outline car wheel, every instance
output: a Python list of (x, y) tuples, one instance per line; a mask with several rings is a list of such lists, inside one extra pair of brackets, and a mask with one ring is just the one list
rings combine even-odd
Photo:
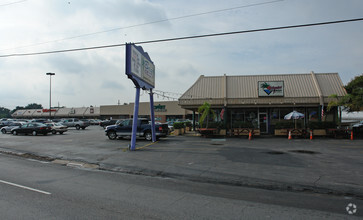
[(82, 130), (85, 130), (85, 127), (82, 127)]
[(63, 134), (63, 132), (59, 132), (59, 134)]
[(12, 135), (18, 135), (18, 132), (16, 131), (11, 132), (14, 134)]
[(56, 134), (57, 133), (56, 130), (52, 130), (52, 134)]
[(108, 138), (111, 140), (115, 140), (117, 137), (117, 135), (115, 131), (109, 131), (107, 134)]
[(78, 125), (74, 126), (76, 127), (76, 130), (80, 130), (80, 126)]
[(152, 140), (152, 136), (151, 132), (146, 132), (145, 134), (145, 138), (147, 141), (151, 141)]
[(35, 131), (32, 131), (32, 135), (35, 136), (37, 135), (37, 131), (33, 130)]
[(4, 134), (6, 134), (6, 131), (7, 130), (3, 129), (0, 131)]

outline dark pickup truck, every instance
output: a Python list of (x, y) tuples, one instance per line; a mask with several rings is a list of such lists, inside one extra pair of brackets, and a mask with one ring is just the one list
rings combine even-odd
[[(126, 119), (115, 125), (111, 125), (106, 127), (105, 131), (108, 138), (112, 140), (116, 139), (120, 137), (131, 137), (132, 133), (132, 129), (133, 119)], [(147, 119), (138, 119), (137, 124), (137, 132), (136, 136), (139, 137), (144, 137), (146, 140), (151, 141), (152, 139), (151, 125)], [(166, 137), (168, 133), (168, 124), (155, 124), (155, 131), (156, 137), (157, 139), (161, 137)]]

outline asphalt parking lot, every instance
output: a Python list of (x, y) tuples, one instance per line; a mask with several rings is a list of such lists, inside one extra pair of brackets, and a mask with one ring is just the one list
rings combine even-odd
[(129, 139), (123, 140), (109, 140), (105, 134), (104, 129), (98, 126), (91, 126), (83, 130), (70, 129), (62, 135), (55, 134), (32, 136), (5, 134), (0, 135), (0, 153), (23, 155), (34, 155), (48, 158), (52, 161), (64, 161), (65, 166), (68, 162), (84, 164), (92, 164), (99, 169), (120, 172), (166, 177), (181, 178), (196, 181), (283, 190), (306, 191), (363, 197), (363, 140), (335, 139), (293, 139), (270, 137), (259, 137), (250, 141), (246, 138), (206, 138), (190, 136), (170, 136), (155, 143), (148, 142), (142, 139), (137, 140), (137, 151), (132, 152), (128, 151)]

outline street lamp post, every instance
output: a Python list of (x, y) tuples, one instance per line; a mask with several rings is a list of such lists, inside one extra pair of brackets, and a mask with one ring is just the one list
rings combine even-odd
[(51, 119), (51, 76), (55, 75), (55, 73), (51, 73), (49, 72), (45, 74), (50, 76), (50, 97), (49, 112), (49, 119)]

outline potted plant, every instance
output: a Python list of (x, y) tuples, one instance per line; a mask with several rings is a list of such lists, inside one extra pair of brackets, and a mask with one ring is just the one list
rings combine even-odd
[(313, 135), (316, 136), (326, 136), (327, 134), (326, 130), (329, 128), (336, 128), (336, 126), (334, 122), (328, 122), (319, 121), (315, 122), (309, 122), (308, 127), (313, 131)]
[(232, 125), (231, 134), (236, 136), (241, 135), (248, 136), (251, 131), (253, 130), (254, 135), (260, 135), (260, 131), (259, 129), (255, 129), (255, 127), (252, 122), (246, 121), (234, 121)]
[(203, 126), (204, 121), (206, 121), (206, 127), (208, 130), (209, 120), (211, 115), (213, 120), (215, 117), (216, 119), (216, 115), (214, 111), (213, 109), (212, 111), (211, 104), (207, 102), (206, 101), (203, 105), (198, 108), (198, 112), (202, 115), (201, 116), (199, 120), (200, 127), (202, 128)]
[(192, 123), (190, 121), (186, 121), (185, 123), (184, 121), (184, 124), (186, 131), (190, 131), (192, 126)]
[(173, 124), (174, 130), (174, 135), (177, 136), (181, 134), (182, 134), (182, 130), (184, 127), (184, 123), (182, 122), (176, 122)]

